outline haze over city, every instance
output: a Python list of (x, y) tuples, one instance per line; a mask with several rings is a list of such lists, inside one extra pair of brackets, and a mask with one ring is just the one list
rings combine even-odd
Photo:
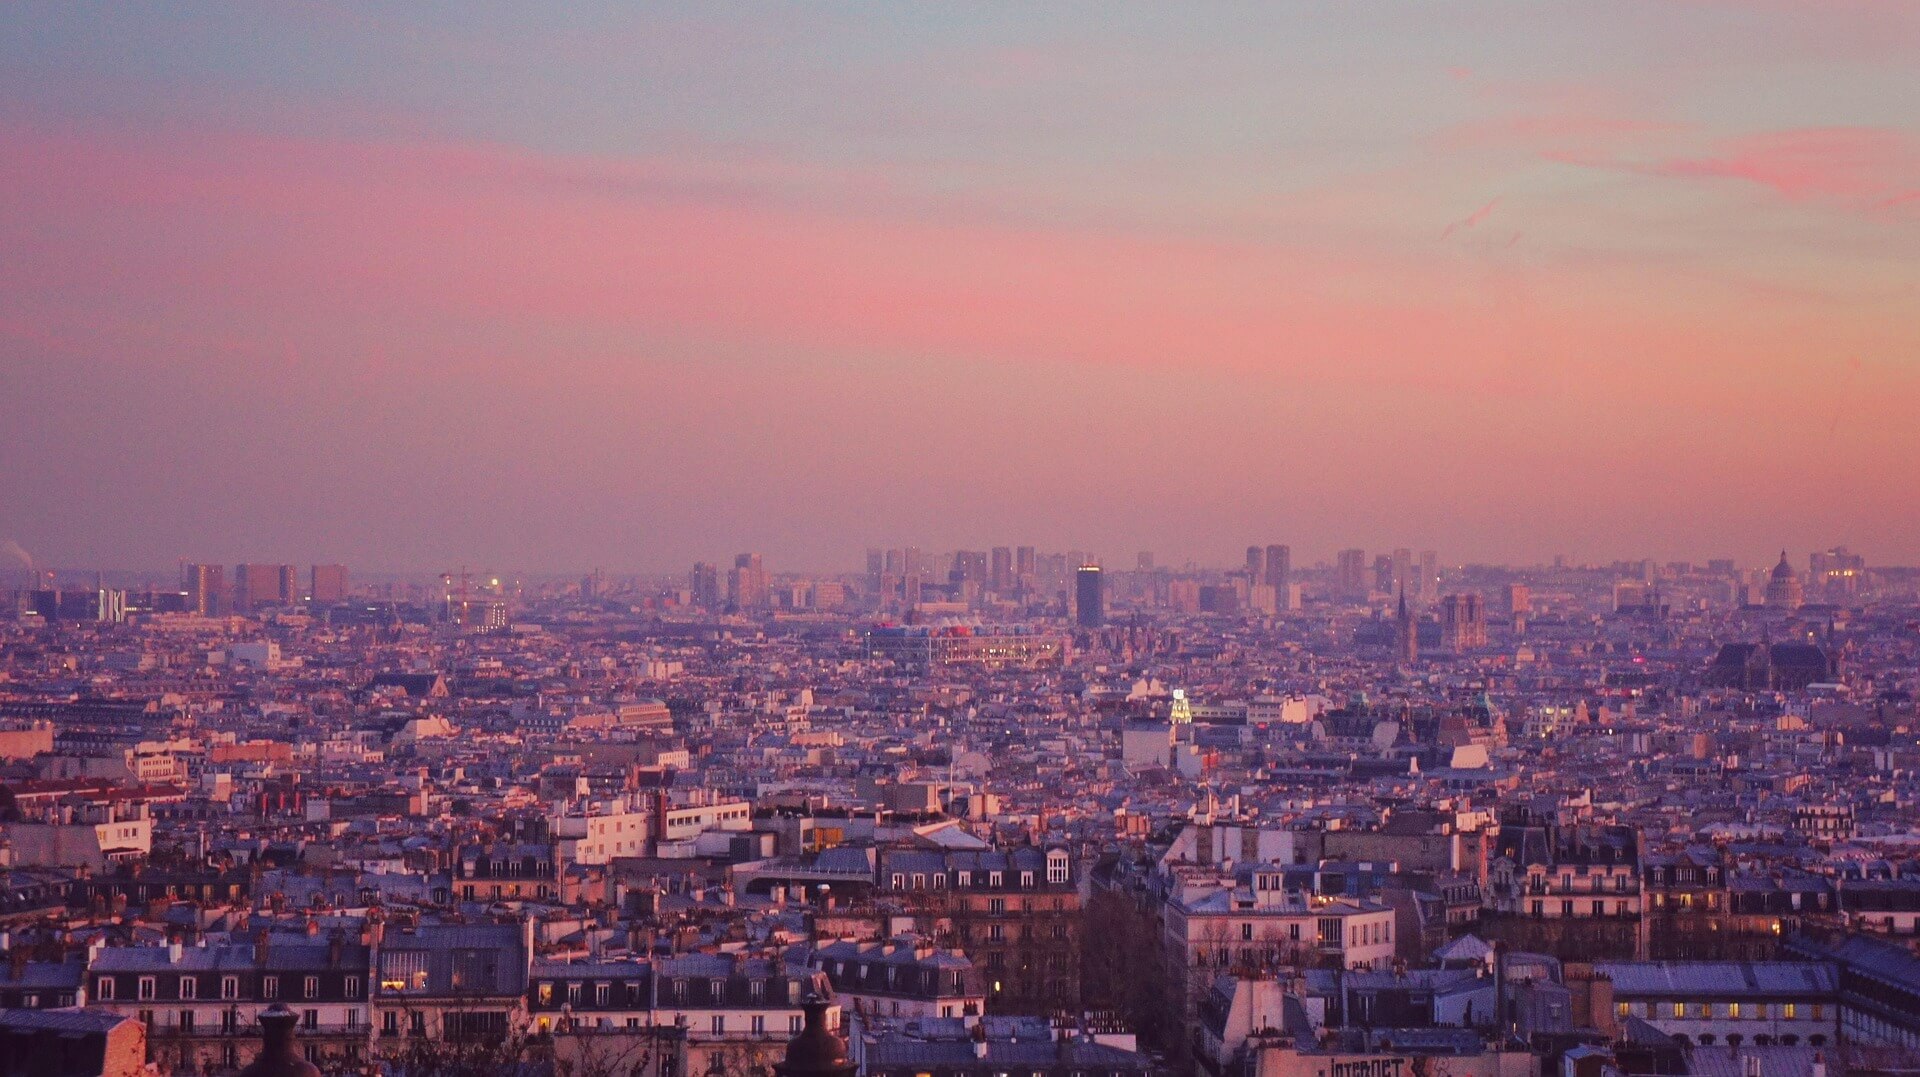
[(1920, 0), (741, 3), (485, 0), (13, 3), (0, 20), (0, 1077), (1920, 1077)]
[(1753, 3), (898, 6), (127, 6), (17, 3), (0, 10), (0, 366), (0, 531), (48, 565), (142, 568), (271, 557), (433, 572), (463, 561), (532, 571), (667, 570), (753, 548), (784, 566), (849, 569), (872, 543), (949, 548), (1021, 543), (1228, 565), (1248, 537), (1284, 536), (1309, 564), (1350, 545), (1437, 547), (1448, 563), (1736, 557), (1745, 565), (1845, 542), (1891, 564), (1920, 562), (1920, 376), (1920, 17), (1909, 4)]

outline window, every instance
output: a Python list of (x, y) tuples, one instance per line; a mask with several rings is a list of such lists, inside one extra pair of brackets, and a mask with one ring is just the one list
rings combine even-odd
[(393, 1011), (386, 1011), (381, 1014), (381, 1024), (383, 1034), (391, 1036), (397, 1034), (398, 1028), (398, 1014)]
[(554, 991), (552, 982), (540, 982), (537, 987), (537, 998), (540, 1005), (552, 1005)]
[(235, 976), (223, 976), (221, 982), (221, 999), (239, 999), (239, 979)]
[(1782, 1013), (1783, 1019), (1791, 1020), (1796, 1019), (1797, 1013), (1797, 1003), (1788, 1002), (1783, 1004), (1782, 1009)]
[(1020, 875), (1020, 887), (1030, 889), (1034, 886), (1034, 873), (1031, 871), (1022, 871)]
[(711, 1032), (715, 1035), (724, 1035), (726, 1019), (724, 1015), (714, 1015), (711, 1019)]
[(319, 1023), (318, 1019), (319, 1011), (316, 1009), (307, 1009), (303, 1011), (302, 1020), (302, 1027), (308, 1030), (314, 1030), (318, 1028)]
[(611, 998), (611, 982), (600, 982), (595, 984), (595, 1006), (604, 1007), (609, 1005)]
[(269, 975), (262, 978), (262, 998), (270, 1000), (279, 999), (279, 980), (277, 976)]
[(315, 976), (305, 976), (303, 984), (303, 998), (310, 1000), (318, 998), (319, 994), (319, 978)]
[(238, 1029), (237, 1013), (234, 1009), (228, 1008), (221, 1011), (221, 1033), (229, 1035), (234, 1034)]
[(349, 1008), (346, 1013), (345, 1027), (351, 1030), (359, 1028), (359, 1011)]
[(179, 1030), (183, 1033), (192, 1033), (195, 1028), (195, 1012), (191, 1010), (179, 1010), (178, 1024)]
[(762, 1035), (766, 1032), (765, 1025), (765, 1016), (757, 1014), (752, 1016), (751, 1021), (751, 1030), (754, 1035)]
[(1731, 1019), (1739, 1019), (1741, 1016), (1741, 1004), (1737, 1002), (1732, 1002), (1727, 1004), (1727, 1017)]
[(1623, 1018), (1631, 1016), (1630, 1010), (1631, 1004), (1627, 1002), (1618, 1002), (1616, 1005), (1616, 1013), (1618, 1017)]
[(412, 1012), (409, 1016), (409, 1034), (415, 1036), (424, 1036), (426, 1032), (425, 1012)]
[(97, 979), (95, 994), (99, 1000), (108, 1001), (115, 999), (115, 979), (103, 976)]
[(362, 992), (362, 982), (359, 976), (348, 976), (343, 979), (343, 996), (348, 999), (356, 999), (360, 997)]
[(1685, 1004), (1676, 1002), (1672, 1004), (1671, 1011), (1671, 1016), (1676, 1019), (1680, 1019), (1685, 1017)]
[(1250, 922), (1241, 923), (1241, 937), (1243, 941), (1251, 941), (1254, 936), (1254, 925)]
[(197, 977), (184, 976), (179, 979), (179, 998), (186, 1000), (194, 1000), (197, 996)]
[(148, 976), (141, 976), (137, 983), (138, 998), (142, 1000), (150, 1000), (156, 998), (156, 982), (154, 977)]
[(789, 1034), (797, 1035), (802, 1031), (803, 1025), (803, 1018), (799, 1015), (790, 1015), (788, 1022), (788, 1030)]
[(583, 986), (580, 982), (572, 982), (567, 984), (566, 992), (568, 1005), (578, 1006), (582, 1000)]

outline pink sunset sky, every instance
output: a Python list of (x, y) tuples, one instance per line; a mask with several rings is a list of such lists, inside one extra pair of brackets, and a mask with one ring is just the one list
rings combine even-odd
[(575, 8), (411, 5), (340, 10), (294, 3), (119, 11), (27, 2), (0, 10), (0, 531), (53, 564), (149, 568), (188, 560), (337, 560), (377, 568), (668, 569), (753, 548), (777, 567), (852, 567), (866, 545), (1034, 545), (1229, 563), (1248, 542), (1291, 542), (1307, 564), (1343, 546), (1437, 548), (1445, 561), (1768, 556), (1848, 543), (1882, 565), (1920, 560), (1920, 8), (1904, 3), (1662, 2), (1640, 4), (1024, 5)]

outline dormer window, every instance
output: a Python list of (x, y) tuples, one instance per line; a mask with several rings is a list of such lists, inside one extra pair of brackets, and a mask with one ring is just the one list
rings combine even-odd
[(999, 888), (1004, 885), (1003, 872), (997, 871), (989, 871), (988, 886), (995, 888)]
[(1034, 873), (1031, 871), (1022, 871), (1020, 875), (1020, 887), (1030, 889), (1034, 886)]

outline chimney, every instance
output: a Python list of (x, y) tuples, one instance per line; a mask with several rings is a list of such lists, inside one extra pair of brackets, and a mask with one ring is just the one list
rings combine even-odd
[(1494, 946), (1495, 966), (1495, 1006), (1494, 1019), (1496, 1035), (1505, 1037), (1508, 1029), (1507, 970), (1507, 948), (1504, 942), (1496, 942)]
[(342, 960), (345, 942), (344, 933), (341, 929), (336, 928), (329, 934), (327, 952), (328, 968), (338, 968)]
[(254, 940), (254, 961), (256, 965), (265, 966), (270, 949), (270, 932), (264, 928), (256, 932)]

